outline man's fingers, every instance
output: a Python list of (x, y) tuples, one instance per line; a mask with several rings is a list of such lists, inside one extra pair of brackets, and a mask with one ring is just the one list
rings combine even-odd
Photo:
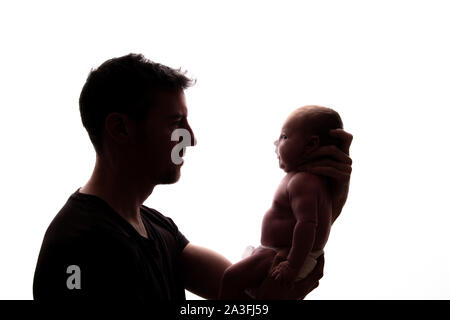
[(326, 146), (323, 146), (319, 148), (318, 149), (307, 156), (307, 162), (311, 162), (317, 159), (324, 158), (331, 158), (335, 160), (343, 163), (350, 164), (352, 163), (352, 159), (344, 152), (336, 146), (334, 145), (330, 145)]
[(302, 166), (302, 169), (309, 171), (310, 168), (317, 167), (330, 167), (346, 173), (351, 173), (352, 169), (351, 165), (331, 160), (325, 159), (327, 160), (319, 160), (311, 163), (305, 166)]
[(312, 167), (308, 169), (308, 172), (318, 175), (329, 177), (336, 180), (343, 180), (345, 181), (350, 179), (350, 172), (344, 172), (336, 169), (332, 167)]
[(283, 257), (282, 257), (277, 254), (274, 259), (274, 265), (278, 265), (280, 262), (284, 260)]
[(331, 129), (329, 132), (330, 135), (342, 141), (343, 142), (350, 142), (351, 144), (353, 137), (353, 135), (347, 132), (343, 129)]
[(341, 140), (342, 144), (341, 143), (342, 149), (348, 156), (350, 147), (353, 139), (353, 135), (349, 133), (342, 129), (334, 129), (329, 131), (330, 136), (334, 137), (340, 140)]
[(278, 276), (279, 274), (279, 273), (278, 269), (275, 269), (271, 274), (272, 277), (274, 278)]

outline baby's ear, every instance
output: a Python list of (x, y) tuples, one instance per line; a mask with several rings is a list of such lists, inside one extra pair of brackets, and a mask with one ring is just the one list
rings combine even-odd
[(320, 144), (320, 140), (319, 136), (315, 135), (314, 135), (312, 136), (311, 136), (305, 148), (305, 150), (307, 154), (312, 152), (319, 148)]

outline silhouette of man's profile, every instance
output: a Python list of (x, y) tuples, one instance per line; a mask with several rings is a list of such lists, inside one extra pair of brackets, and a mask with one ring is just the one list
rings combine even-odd
[[(49, 225), (43, 240), (34, 276), (33, 293), (35, 299), (41, 301), (66, 300), (117, 300), (144, 303), (156, 300), (185, 300), (185, 288), (204, 298), (217, 298), (223, 271), (232, 264), (221, 255), (210, 250), (191, 244), (180, 231), (174, 221), (156, 210), (143, 205), (157, 184), (173, 184), (179, 179), (185, 147), (195, 145), (195, 135), (188, 122), (188, 112), (184, 91), (194, 83), (185, 73), (151, 61), (139, 54), (130, 54), (108, 60), (95, 69), (91, 71), (81, 92), (79, 103), (81, 119), (96, 152), (96, 161), (91, 177), (83, 187), (76, 189)], [(291, 291), (290, 298), (302, 297), (316, 287), (322, 275), (323, 259), (308, 278)]]
[[(175, 183), (179, 178), (182, 162), (175, 164), (171, 158), (171, 152), (178, 142), (171, 139), (172, 132), (177, 129), (185, 129), (195, 138), (187, 120), (187, 108), (183, 91), (194, 82), (184, 74), (166, 66), (149, 61), (141, 55), (130, 54), (126, 56), (109, 60), (90, 73), (80, 95), (79, 103), (82, 122), (88, 133), (97, 154), (95, 167), (91, 179), (81, 188), (75, 191), (50, 225), (45, 235), (35, 273), (34, 284), (34, 299), (56, 299), (69, 298), (94, 299), (132, 299), (144, 302), (150, 299), (184, 299), (185, 295), (180, 262), (181, 253), (188, 243), (173, 221), (155, 210), (142, 205), (157, 184)], [(72, 290), (67, 285), (72, 275), (66, 272), (67, 267), (77, 265), (80, 276), (79, 290)]]

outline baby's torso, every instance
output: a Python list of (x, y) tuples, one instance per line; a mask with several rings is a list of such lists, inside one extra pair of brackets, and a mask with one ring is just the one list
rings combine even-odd
[[(287, 188), (288, 182), (296, 172), (292, 173), (288, 173), (283, 179), (277, 189), (271, 206), (264, 216), (262, 224), (261, 244), (267, 246), (281, 248), (291, 247), (294, 228), (297, 222), (290, 206), (289, 196)], [(330, 196), (326, 180), (323, 178), (322, 187), (317, 191), (318, 201), (318, 208), (317, 216), (318, 220), (314, 245), (312, 252), (323, 249), (328, 239), (332, 221), (332, 208)]]

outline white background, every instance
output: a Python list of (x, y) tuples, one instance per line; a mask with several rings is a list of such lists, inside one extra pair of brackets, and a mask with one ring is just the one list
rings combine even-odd
[(449, 207), (448, 203), (449, 161), (448, 141), (450, 70), (450, 12), (447, 1), (227, 1), (141, 1), (2, 1), (0, 5), (0, 105), (1, 109), (0, 206), (0, 299), (32, 299), (32, 275), (46, 227), (71, 194), (86, 182), (94, 165), (94, 153), (79, 117), (78, 96), (90, 69), (109, 58), (133, 52), (142, 53), (152, 60), (188, 70), (199, 82), (186, 92), (191, 125), (198, 139), (198, 145), (187, 150), (181, 179), (177, 184), (157, 187), (146, 203), (173, 218), (181, 230), (193, 243), (212, 248), (236, 263), (247, 244), (258, 245), (261, 219), (284, 172), (278, 168), (273, 143), (287, 114), (301, 105), (314, 104), (329, 106), (340, 112), (346, 129), (355, 136), (351, 151), (354, 162), (350, 195), (341, 217), (335, 224), (326, 251), (325, 274), (318, 289), (309, 295), (309, 299), (450, 299)]

